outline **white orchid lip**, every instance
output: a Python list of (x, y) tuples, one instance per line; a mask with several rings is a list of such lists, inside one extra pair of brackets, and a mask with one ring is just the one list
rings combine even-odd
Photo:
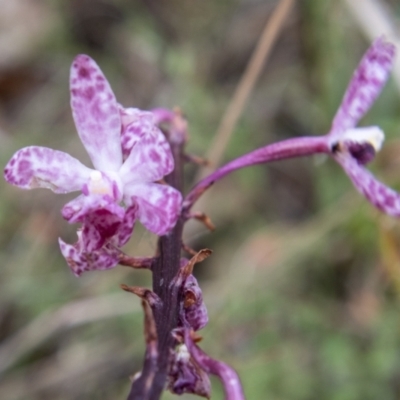
[(383, 131), (379, 127), (375, 126), (370, 127), (365, 127), (359, 128), (349, 129), (342, 135), (341, 141), (345, 142), (347, 141), (361, 144), (365, 143), (369, 143), (374, 149), (377, 153), (381, 148), (385, 137)]
[(343, 146), (349, 143), (363, 145), (367, 144), (371, 145), (375, 152), (378, 152), (381, 148), (385, 137), (383, 131), (379, 127), (376, 126), (366, 127), (348, 129), (342, 133), (339, 140), (336, 140), (330, 144), (333, 151), (341, 150)]

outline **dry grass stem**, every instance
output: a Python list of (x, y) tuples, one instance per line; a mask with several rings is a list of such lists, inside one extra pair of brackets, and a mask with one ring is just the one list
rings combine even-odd
[(248, 99), (261, 73), (262, 69), (282, 27), (294, 3), (294, 0), (281, 0), (278, 4), (267, 23), (254, 51), (249, 61), (245, 71), (225, 112), (222, 118), (213, 141), (210, 146), (209, 151), (205, 158), (209, 161), (210, 165), (202, 168), (199, 173), (197, 180), (201, 179), (208, 172), (219, 164), (233, 131), (242, 113)]

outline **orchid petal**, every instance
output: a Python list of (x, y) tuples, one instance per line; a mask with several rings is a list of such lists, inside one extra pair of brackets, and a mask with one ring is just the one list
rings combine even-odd
[(97, 64), (89, 57), (85, 55), (78, 55), (75, 59), (71, 67), (70, 79), (71, 101), (71, 105), (74, 119), (77, 130), (82, 142), (86, 149), (96, 169), (100, 170), (117, 171), (122, 164), (122, 156), (120, 140), (121, 122), (118, 106), (113, 92), (108, 82)]
[(339, 137), (346, 129), (354, 127), (370, 108), (380, 93), (388, 77), (392, 66), (395, 53), (395, 48), (393, 44), (387, 42), (382, 38), (377, 38), (367, 51), (355, 71), (344, 96), (341, 104), (334, 118), (332, 125), (331, 134)]
[(165, 234), (173, 228), (177, 221), (180, 211), (182, 199), (180, 192), (170, 186), (153, 183), (139, 184), (130, 185), (125, 188), (126, 203), (131, 204), (137, 203), (138, 207), (137, 217), (146, 228), (152, 232), (160, 236)]
[(111, 269), (119, 263), (119, 251), (111, 246), (105, 246), (96, 251), (89, 252), (83, 251), (83, 244), (80, 237), (75, 244), (71, 245), (66, 243), (61, 239), (59, 239), (59, 243), (61, 251), (72, 271), (78, 278), (84, 271), (103, 270)]
[(156, 127), (153, 113), (135, 108), (122, 108), (121, 106), (120, 111), (122, 124), (121, 137), (122, 152), (124, 157), (128, 157), (135, 144), (145, 136), (151, 134)]
[(348, 154), (340, 154), (334, 158), (343, 168), (352, 181), (358, 191), (367, 198), (367, 200), (384, 213), (392, 216), (399, 217), (400, 215), (400, 194), (378, 181), (369, 171), (364, 168), (352, 157)]
[[(159, 180), (170, 173), (174, 167), (174, 162), (170, 147), (165, 137), (158, 128), (154, 125), (149, 132), (144, 133), (140, 140), (136, 139), (137, 140), (131, 149), (128, 158), (126, 159), (119, 172), (121, 178), (124, 184), (130, 184), (140, 182), (151, 182)], [(132, 126), (132, 138), (138, 131), (132, 124), (127, 127), (128, 132)]]
[(191, 301), (184, 301), (184, 319), (187, 324), (195, 331), (199, 330), (206, 326), (208, 322), (208, 314), (207, 309), (203, 300), (202, 290), (201, 289), (196, 278), (192, 274), (187, 277), (184, 283), (183, 288), (183, 299), (188, 299)]
[(175, 351), (171, 353), (171, 360), (168, 373), (168, 388), (172, 393), (180, 395), (186, 393), (190, 393), (210, 399), (211, 395), (211, 385), (209, 377), (205, 371), (201, 369), (191, 356), (185, 344), (181, 344), (176, 347)]
[(118, 246), (122, 246), (127, 243), (131, 236), (133, 231), (136, 220), (138, 208), (137, 204), (134, 204), (126, 209), (124, 218), (118, 230), (118, 243), (117, 241)]
[(90, 252), (99, 249), (108, 240), (118, 233), (118, 230), (125, 216), (125, 210), (117, 204), (114, 201), (110, 196), (94, 195), (85, 196), (81, 195), (65, 205), (62, 210), (63, 217), (70, 223), (75, 223), (79, 222), (83, 223), (82, 240), (85, 251)]
[(74, 191), (81, 190), (93, 170), (89, 169), (73, 157), (66, 153), (44, 147), (34, 146), (30, 146), (17, 151), (5, 167), (4, 176), (7, 182), (24, 189), (41, 188), (47, 188), (57, 193), (66, 193)]

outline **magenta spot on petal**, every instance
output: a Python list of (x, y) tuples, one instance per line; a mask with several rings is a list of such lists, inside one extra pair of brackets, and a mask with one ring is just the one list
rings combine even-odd
[(90, 101), (91, 100), (93, 99), (95, 92), (94, 88), (92, 87), (88, 87), (84, 92), (84, 94), (83, 94), (86, 99)]
[(90, 77), (90, 73), (89, 69), (85, 68), (86, 67), (81, 67), (78, 73), (80, 78), (89, 79)]
[(42, 154), (39, 148), (37, 147), (33, 147), (31, 150), (33, 154), (37, 156), (37, 158), (41, 158), (42, 156)]
[(378, 193), (383, 196), (386, 196), (387, 191), (386, 190), (384, 187), (380, 186), (378, 190)]
[(92, 106), (90, 111), (92, 115), (96, 118), (100, 120), (104, 120), (106, 117), (106, 116), (103, 111), (102, 111), (98, 102), (94, 102)]
[(153, 149), (151, 150), (149, 155), (151, 160), (158, 163), (159, 161), (160, 163), (161, 158), (159, 154)]
[(82, 193), (86, 196), (90, 195), (89, 194), (88, 184), (87, 186), (87, 184), (84, 184), (82, 188)]
[(25, 160), (21, 160), (18, 166), (18, 174), (22, 174), (26, 172), (26, 171), (30, 169), (31, 165), (31, 163), (29, 161)]
[(395, 200), (394, 196), (392, 196), (388, 195), (385, 199), (385, 205), (389, 207), (394, 207), (395, 201)]
[(119, 191), (117, 186), (114, 181), (112, 186), (113, 192), (113, 197), (115, 200), (118, 199), (119, 195)]

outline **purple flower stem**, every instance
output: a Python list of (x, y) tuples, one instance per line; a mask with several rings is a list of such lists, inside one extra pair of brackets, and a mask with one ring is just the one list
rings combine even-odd
[[(153, 280), (153, 292), (161, 299), (161, 307), (153, 307), (153, 312), (158, 341), (158, 357), (156, 365), (152, 360), (148, 353), (146, 353), (144, 366), (140, 378), (133, 382), (128, 400), (159, 400), (166, 384), (171, 350), (176, 345), (176, 340), (171, 333), (178, 325), (179, 304), (178, 299), (181, 288), (174, 284), (176, 276), (180, 269), (180, 264), (184, 219), (180, 217), (172, 231), (159, 239), (158, 248), (158, 255), (152, 264)], [(173, 187), (182, 192), (183, 186), (183, 173), (184, 155), (183, 150), (186, 138), (181, 132), (182, 124), (178, 123), (175, 130), (175, 124), (171, 124), (168, 136), (173, 139), (169, 141), (174, 158), (175, 170), (165, 178), (166, 182)]]
[(268, 145), (262, 148), (253, 151), (231, 161), (209, 175), (197, 184), (192, 189), (185, 198), (183, 204), (183, 214), (186, 218), (190, 218), (189, 211), (194, 204), (205, 191), (217, 181), (232, 172), (245, 167), (263, 163), (318, 153), (332, 153), (325, 135), (317, 137), (303, 137), (290, 139)]
[(223, 385), (225, 394), (225, 400), (245, 400), (245, 398), (239, 377), (235, 370), (226, 364), (210, 357), (194, 343), (190, 336), (190, 331), (186, 328), (184, 335), (185, 339), (185, 343), (192, 357), (205, 372), (215, 375), (220, 379)]

